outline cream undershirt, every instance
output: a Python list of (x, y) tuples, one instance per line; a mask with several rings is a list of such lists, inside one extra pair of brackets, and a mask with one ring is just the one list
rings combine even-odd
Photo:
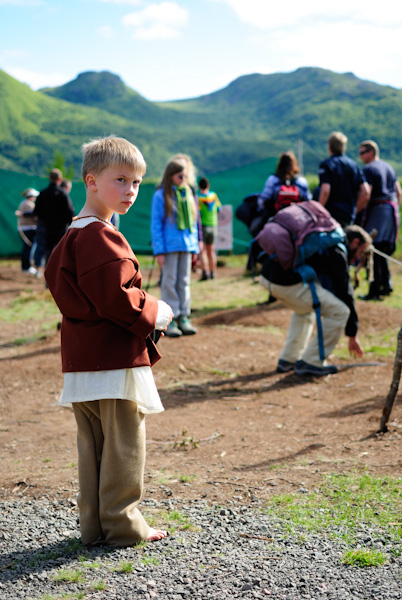
[[(64, 387), (57, 404), (70, 407), (73, 402), (83, 402), (102, 399), (123, 399), (136, 402), (139, 412), (146, 414), (158, 413), (164, 411), (150, 366), (103, 371), (77, 372), (70, 372), (64, 373)], [(77, 221), (73, 221), (69, 228), (82, 228), (94, 222), (99, 222), (97, 218), (87, 217)], [(114, 229), (113, 225), (104, 223)]]

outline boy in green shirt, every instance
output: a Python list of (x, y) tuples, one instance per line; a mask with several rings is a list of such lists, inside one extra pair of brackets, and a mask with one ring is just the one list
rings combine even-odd
[(199, 191), (198, 196), (203, 238), (203, 248), (200, 254), (200, 260), (202, 271), (200, 282), (209, 279), (206, 268), (207, 260), (211, 279), (215, 277), (217, 259), (214, 244), (217, 235), (218, 219), (218, 213), (221, 208), (221, 203), (216, 193), (210, 190), (210, 184), (208, 178), (202, 177), (199, 181)]

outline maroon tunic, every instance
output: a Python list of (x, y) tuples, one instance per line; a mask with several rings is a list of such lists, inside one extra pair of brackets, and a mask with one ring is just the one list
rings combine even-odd
[(61, 335), (62, 372), (98, 371), (146, 366), (152, 366), (161, 356), (149, 336), (155, 327), (158, 309), (158, 299), (140, 289), (142, 278), (136, 257), (124, 236), (101, 222), (94, 222), (82, 228), (70, 228), (51, 254), (45, 273), (46, 282), (63, 316)]

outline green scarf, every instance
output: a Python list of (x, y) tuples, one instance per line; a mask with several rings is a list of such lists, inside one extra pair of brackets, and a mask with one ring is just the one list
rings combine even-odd
[(191, 197), (189, 188), (185, 186), (181, 186), (176, 188), (175, 192), (177, 201), (177, 226), (179, 230), (189, 229), (192, 234), (195, 229), (194, 225), (194, 221), (193, 202)]

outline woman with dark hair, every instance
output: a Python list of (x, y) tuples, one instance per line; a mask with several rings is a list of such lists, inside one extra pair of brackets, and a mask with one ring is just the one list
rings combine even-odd
[(258, 206), (260, 210), (264, 212), (267, 219), (274, 215), (277, 211), (294, 202), (298, 202), (311, 199), (311, 196), (308, 185), (307, 180), (303, 177), (299, 175), (300, 169), (295, 156), (292, 152), (285, 152), (280, 155), (276, 168), (275, 174), (269, 176), (266, 182), (263, 190), (258, 199)]

